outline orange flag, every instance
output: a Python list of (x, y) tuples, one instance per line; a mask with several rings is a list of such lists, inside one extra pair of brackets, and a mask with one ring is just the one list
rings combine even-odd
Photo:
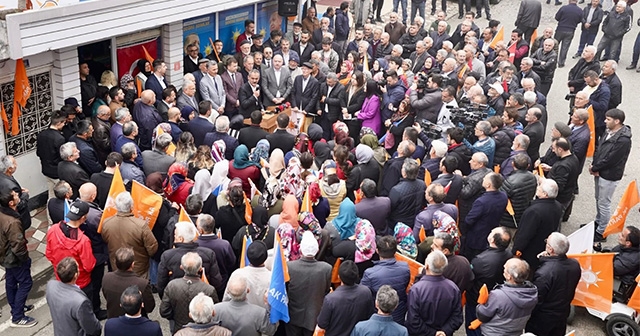
[(575, 336), (576, 334), (575, 335), (575, 330), (573, 330), (571, 331), (564, 336)]
[(640, 311), (640, 275), (638, 275), (635, 280), (637, 284), (635, 289), (632, 295), (627, 304), (630, 307), (636, 310), (636, 311)]
[(303, 197), (302, 203), (300, 208), (300, 212), (313, 212), (312, 204), (309, 193), (309, 186), (307, 186), (306, 190)]
[(419, 232), (419, 243), (420, 243), (426, 240), (427, 237), (426, 234), (425, 230), (423, 226), (421, 226)]
[[(167, 149), (166, 153), (171, 156), (174, 156), (176, 148), (176, 145), (171, 142), (170, 142), (169, 146)], [(157, 126), (156, 129), (157, 134), (156, 135), (158, 136), (166, 133), (160, 126)]]
[(247, 239), (246, 235), (243, 235), (242, 250), (241, 249), (240, 264), (240, 268), (243, 268), (247, 266), (246, 263), (246, 249)]
[(424, 179), (425, 185), (428, 187), (432, 182), (432, 180), (430, 172), (426, 169), (425, 168)]
[(613, 289), (613, 257), (616, 253), (598, 253), (596, 254), (580, 254), (568, 255), (569, 258), (576, 259), (580, 264), (582, 275), (576, 290), (572, 305), (592, 308), (610, 314)]
[(117, 211), (115, 207), (115, 199), (117, 195), (121, 193), (126, 191), (124, 185), (121, 175), (119, 167), (116, 170), (115, 168), (108, 196), (102, 216), (99, 225), (98, 229), (98, 233), (101, 233), (103, 222), (107, 219), (116, 215)]
[(396, 260), (401, 261), (407, 262), (409, 266), (410, 272), (410, 280), (409, 284), (407, 288), (407, 293), (415, 281), (415, 277), (419, 274), (418, 273), (421, 267), (424, 267), (424, 265), (414, 260), (399, 253), (395, 253), (395, 256)]
[(504, 26), (502, 26), (495, 35), (489, 46), (490, 48), (495, 49), (499, 41), (504, 41)]
[(180, 207), (179, 217), (178, 221), (181, 222), (185, 221), (187, 222), (191, 222), (193, 225), (193, 222), (190, 217), (186, 212), (183, 206), (181, 204)]
[(636, 180), (632, 180), (628, 185), (614, 213), (611, 217), (607, 226), (603, 234), (603, 237), (606, 237), (611, 234), (614, 233), (622, 232), (629, 210), (634, 206), (640, 202), (640, 198), (638, 192)]
[(354, 204), (358, 204), (363, 198), (364, 197), (363, 193), (361, 189), (358, 189), (354, 191), (354, 193), (355, 199)]
[(534, 29), (533, 33), (532, 34), (530, 40), (530, 44), (528, 45), (533, 45), (534, 42), (537, 37), (537, 29)]
[(496, 173), (500, 173), (500, 165), (494, 165), (494, 167), (493, 171)]
[(588, 109), (588, 114), (589, 116), (587, 122), (590, 132), (590, 140), (589, 142), (586, 156), (589, 157), (593, 157), (595, 150), (596, 135), (595, 132), (595, 119), (593, 107), (590, 106)]
[(339, 268), (341, 264), (342, 260), (341, 258), (337, 258), (335, 263), (334, 264), (332, 269), (331, 282), (336, 288), (341, 285), (341, 281), (339, 277)]
[(244, 200), (245, 206), (245, 214), (244, 216), (247, 223), (247, 224), (251, 224), (252, 222), (252, 212), (251, 201), (247, 198), (246, 194), (243, 193)]
[(206, 276), (205, 269), (204, 267), (202, 268), (201, 281), (207, 284), (208, 285), (210, 284), (207, 277)]
[(489, 293), (488, 289), (486, 285), (484, 283), (479, 292), (479, 296), (477, 301), (479, 305), (480, 304), (484, 304), (488, 301)]
[(4, 125), (4, 129), (5, 133), (8, 133), (10, 129), (9, 126), (8, 116), (7, 115), (3, 104), (0, 103), (0, 115)]
[(545, 177), (544, 171), (541, 165), (538, 165), (537, 172), (538, 176), (543, 177)]
[(30, 97), (32, 90), (29, 83), (24, 63), (22, 59), (18, 59), (16, 62), (15, 76), (14, 91), (14, 102), (12, 119), (11, 134), (16, 135), (20, 132), (19, 127), (19, 117), (21, 116), (21, 112), (20, 108), (24, 108), (29, 97)]
[(149, 53), (144, 45), (142, 47), (144, 55), (144, 58), (151, 63), (153, 63), (154, 59)]
[(162, 196), (161, 196), (145, 186), (134, 180), (132, 184), (131, 195), (134, 201), (133, 210), (134, 216), (146, 221), (150, 229), (153, 229), (158, 217), (160, 209), (162, 205)]
[(511, 216), (513, 220), (515, 226), (517, 229), (517, 224), (515, 218), (515, 212), (514, 210), (511, 202), (509, 198), (506, 206), (506, 210)]

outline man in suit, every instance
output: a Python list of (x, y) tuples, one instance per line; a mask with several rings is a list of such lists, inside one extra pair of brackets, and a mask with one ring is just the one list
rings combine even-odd
[(580, 172), (582, 168), (585, 162), (587, 149), (590, 139), (590, 131), (587, 125), (587, 121), (589, 117), (588, 109), (581, 108), (575, 110), (570, 119), (570, 123), (571, 135), (567, 138), (571, 144), (571, 151), (579, 160)]
[(262, 120), (262, 112), (257, 110), (252, 112), (251, 113), (251, 125), (240, 130), (239, 133), (238, 140), (239, 144), (243, 144), (247, 146), (250, 150), (255, 147), (259, 141), (266, 138), (268, 134), (265, 130), (260, 127)]
[(181, 109), (186, 106), (190, 106), (196, 110), (198, 109), (198, 104), (197, 100), (195, 96), (196, 90), (196, 83), (189, 81), (184, 81), (182, 88), (182, 92), (177, 99), (177, 108)]
[(528, 109), (525, 118), (527, 125), (524, 129), (523, 135), (524, 134), (530, 137), (530, 143), (527, 149), (527, 153), (531, 159), (532, 163), (539, 159), (539, 152), (540, 146), (544, 141), (544, 128), (540, 120), (542, 117), (542, 113), (540, 109), (535, 107)]
[(183, 59), (183, 66), (184, 74), (191, 73), (198, 70), (198, 60), (203, 57), (199, 52), (199, 46), (194, 43), (187, 46), (187, 53)]
[(90, 175), (102, 171), (103, 167), (94, 146), (92, 139), (94, 131), (91, 123), (89, 119), (85, 119), (80, 121), (78, 124), (77, 133), (70, 138), (69, 141), (74, 142), (79, 150), (81, 156), (78, 161), (81, 167)]
[(155, 172), (160, 172), (164, 177), (167, 173), (169, 168), (175, 161), (175, 157), (167, 154), (166, 152), (172, 140), (172, 135), (165, 133), (158, 135), (153, 150), (147, 150), (142, 153), (143, 161), (146, 163), (143, 168), (146, 177)]
[(125, 290), (131, 286), (137, 286), (142, 293), (140, 300), (144, 303), (142, 314), (146, 315), (154, 310), (155, 306), (155, 302), (149, 281), (150, 280), (139, 277), (133, 272), (134, 254), (133, 249), (129, 247), (122, 247), (117, 250), (115, 254), (116, 265), (117, 269), (113, 272), (109, 272), (104, 275), (102, 283), (102, 291), (106, 301), (108, 318), (112, 318), (124, 315), (126, 312), (120, 301), (121, 296)]
[(46, 290), (46, 298), (54, 328), (54, 334), (59, 335), (99, 335), (102, 328), (98, 320), (93, 313), (92, 304), (85, 294), (76, 284), (79, 275), (78, 264), (73, 257), (66, 257), (55, 266), (59, 280), (51, 280), (47, 283)]
[(319, 94), (319, 98), (317, 106), (317, 113), (320, 117), (316, 118), (316, 123), (322, 126), (324, 139), (332, 139), (333, 137), (332, 126), (337, 120), (342, 119), (342, 108), (346, 108), (345, 90), (344, 86), (338, 82), (337, 74), (331, 72), (327, 75), (326, 82), (320, 85)]
[(263, 92), (263, 106), (272, 106), (281, 104), (286, 101), (287, 101), (291, 92), (293, 82), (291, 78), (289, 69), (287, 67), (283, 67), (283, 55), (275, 55), (272, 60), (272, 67), (266, 70), (263, 79), (262, 94)]
[(110, 141), (111, 151), (116, 151), (116, 143), (118, 139), (123, 135), (123, 125), (128, 122), (132, 120), (130, 112), (128, 108), (121, 108), (116, 111), (115, 117), (116, 121), (111, 127), (110, 134)]
[(171, 85), (162, 90), (162, 99), (156, 106), (158, 113), (161, 117), (165, 123), (168, 119), (168, 110), (175, 106), (176, 98), (176, 88)]
[(151, 90), (155, 93), (156, 97), (162, 97), (162, 92), (168, 85), (164, 77), (167, 69), (167, 67), (164, 61), (160, 59), (154, 60), (152, 65), (154, 70), (152, 74), (148, 77), (145, 83), (145, 89)]
[(156, 102), (156, 96), (152, 90), (146, 90), (142, 92), (140, 101), (134, 105), (132, 116), (134, 121), (136, 122), (139, 128), (139, 145), (142, 150), (151, 149), (151, 143), (153, 132), (156, 126), (161, 123), (162, 119), (154, 106)]
[(140, 149), (136, 142), (136, 138), (138, 135), (138, 127), (135, 121), (129, 121), (123, 125), (122, 130), (122, 134), (116, 142), (114, 148), (114, 152), (122, 153), (122, 148), (125, 144), (130, 143), (134, 144), (136, 151), (136, 155), (135, 161), (136, 165), (141, 169), (143, 168), (143, 163)]
[(310, 33), (306, 30), (302, 30), (300, 41), (292, 46), (291, 50), (295, 51), (300, 57), (300, 63), (308, 62), (311, 58), (311, 53), (315, 50), (314, 46), (310, 43)]
[(120, 298), (120, 304), (126, 315), (112, 318), (106, 321), (105, 326), (105, 336), (129, 334), (140, 336), (157, 336), (163, 334), (158, 322), (150, 320), (146, 317), (142, 316), (143, 304), (143, 297), (138, 285), (132, 285), (123, 292)]
[(240, 102), (238, 98), (238, 93), (243, 84), (242, 76), (238, 72), (238, 62), (233, 58), (228, 60), (226, 68), (228, 69), (221, 76), (226, 97), (225, 108), (224, 113), (230, 120), (232, 127), (237, 128), (241, 128), (243, 123), (243, 117), (238, 113), (240, 105)]
[(312, 41), (314, 45), (316, 50), (321, 50), (322, 48), (322, 40), (324, 36), (325, 33), (329, 33), (333, 35), (335, 33), (334, 29), (329, 27), (330, 21), (328, 17), (323, 17), (320, 21), (320, 28), (313, 31), (312, 34)]
[(416, 74), (421, 71), (427, 58), (430, 54), (425, 50), (427, 49), (425, 43), (422, 41), (418, 41), (415, 46), (416, 50), (412, 52), (409, 58), (412, 62), (412, 72)]
[(207, 72), (201, 81), (199, 86), (199, 90), (203, 100), (211, 101), (212, 109), (216, 111), (216, 116), (224, 113), (226, 98), (222, 79), (218, 74), (218, 63), (214, 61), (210, 61), (207, 68)]
[(212, 145), (209, 143), (203, 143), (206, 133), (214, 131), (214, 125), (210, 122), (209, 117), (212, 112), (212, 105), (210, 101), (206, 100), (198, 104), (198, 109), (199, 115), (191, 120), (188, 125), (188, 129), (192, 134), (194, 138), (194, 143), (196, 147), (197, 147), (203, 144)]
[(210, 132), (205, 135), (203, 144), (210, 146), (217, 140), (223, 140), (226, 146), (225, 153), (225, 159), (229, 160), (233, 159), (235, 150), (238, 146), (238, 140), (232, 136), (228, 134), (230, 127), (230, 123), (229, 118), (223, 115), (217, 118), (215, 122), (215, 131)]
[(263, 106), (262, 105), (260, 94), (260, 86), (258, 85), (260, 78), (260, 74), (259, 70), (254, 69), (249, 72), (248, 77), (248, 82), (244, 84), (241, 88), (239, 92), (239, 99), (241, 103), (240, 108), (240, 112), (243, 118), (249, 118), (251, 113), (256, 110), (262, 110)]
[(242, 34), (240, 34), (236, 40), (236, 44), (235, 48), (236, 52), (240, 52), (240, 47), (243, 41), (247, 40), (250, 44), (254, 43), (252, 41), (253, 36), (255, 33), (255, 23), (253, 20), (247, 19), (249, 20), (245, 20), (244, 24), (245, 30)]
[(58, 165), (58, 175), (60, 180), (63, 180), (68, 182), (72, 188), (73, 192), (72, 199), (76, 199), (79, 195), (79, 189), (82, 184), (90, 182), (90, 178), (86, 171), (83, 170), (77, 162), (80, 157), (80, 152), (74, 142), (67, 142), (60, 147), (60, 156), (62, 160)]
[(295, 78), (291, 94), (291, 101), (292, 111), (305, 114), (308, 113), (314, 113), (317, 109), (317, 103), (319, 87), (319, 82), (310, 74), (314, 66), (308, 62), (302, 64), (302, 75)]
[(275, 148), (279, 148), (285, 153), (286, 153), (292, 150), (295, 143), (295, 136), (291, 134), (286, 130), (289, 124), (290, 118), (286, 113), (280, 113), (277, 117), (277, 128), (275, 132), (266, 136), (266, 138), (270, 144), (270, 154)]

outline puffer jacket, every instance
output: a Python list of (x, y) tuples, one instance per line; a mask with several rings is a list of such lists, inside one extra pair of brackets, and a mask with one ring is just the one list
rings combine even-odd
[[(533, 61), (533, 71), (539, 75), (542, 83), (552, 83), (557, 64), (556, 61), (557, 57), (557, 53), (553, 49), (546, 53), (542, 47), (533, 53), (531, 57)], [(543, 66), (542, 62), (546, 62)]]
[(10, 208), (0, 207), (0, 264), (7, 269), (21, 266), (23, 262), (27, 261), (29, 258), (27, 247), (27, 241), (25, 237), (22, 228), (19, 214)]
[(538, 299), (537, 287), (528, 281), (521, 285), (516, 285), (506, 284), (500, 285), (491, 291), (489, 298), (486, 304), (477, 306), (476, 311), (478, 319), (483, 322), (481, 330), (483, 335), (520, 336), (531, 314), (537, 303)]
[(484, 167), (474, 171), (463, 179), (462, 184), (462, 188), (458, 197), (460, 216), (460, 222), (464, 222), (464, 219), (471, 208), (475, 200), (482, 195), (485, 191), (482, 185), (483, 180), (486, 175), (492, 172), (492, 170), (488, 168)]
[(495, 142), (495, 151), (493, 163), (495, 165), (501, 165), (503, 161), (507, 159), (511, 154), (511, 148), (513, 141), (515, 137), (515, 133), (513, 129), (506, 127), (502, 127), (502, 128), (493, 133), (492, 136)]
[(490, 247), (489, 248), (475, 257), (471, 262), (471, 267), (474, 274), (474, 278), (472, 286), (467, 291), (466, 298), (468, 302), (476, 303), (478, 298), (479, 292), (482, 286), (486, 284), (488, 289), (493, 289), (496, 284), (504, 282), (503, 269), (505, 262), (513, 256), (510, 251), (498, 249), (499, 248)]
[(514, 219), (515, 218), (516, 223), (520, 223), (521, 216), (530, 204), (535, 195), (537, 187), (537, 179), (532, 173), (526, 170), (514, 170), (512, 174), (505, 180), (500, 190), (506, 192), (508, 197), (511, 202), (514, 212), (514, 217), (505, 211), (501, 219), (500, 224), (507, 227), (515, 228)]
[(405, 321), (407, 294), (406, 289), (410, 280), (410, 271), (406, 262), (397, 261), (394, 259), (383, 259), (385, 260), (376, 261), (374, 266), (368, 269), (364, 272), (361, 284), (367, 287), (371, 290), (373, 299), (380, 287), (384, 285), (389, 285), (397, 292), (399, 299), (398, 307), (392, 313), (394, 321), (404, 326)]
[(412, 226), (418, 213), (424, 208), (425, 204), (424, 194), (426, 187), (424, 181), (418, 180), (410, 180), (403, 178), (392, 188), (389, 194), (389, 198), (391, 203), (391, 210), (388, 223), (391, 228), (395, 227), (396, 223), (403, 223)]
[(162, 298), (164, 289), (171, 280), (184, 276), (184, 271), (180, 268), (182, 256), (189, 252), (196, 252), (202, 259), (202, 267), (210, 284), (215, 287), (219, 294), (224, 292), (222, 280), (214, 251), (207, 248), (201, 247), (195, 242), (189, 243), (175, 243), (175, 248), (166, 251), (162, 254), (158, 269), (158, 290)]
[(322, 196), (329, 202), (330, 212), (329, 217), (325, 220), (329, 221), (333, 220), (338, 214), (340, 203), (343, 201), (347, 194), (346, 183), (342, 180), (338, 183), (330, 185), (326, 183), (325, 179), (320, 180), (320, 187)]
[(630, 126), (625, 125), (620, 129), (610, 138), (606, 140), (606, 132), (601, 139), (597, 151), (595, 152), (591, 169), (592, 172), (598, 172), (600, 177), (609, 181), (618, 181), (622, 178), (631, 147), (631, 139), (632, 135)]

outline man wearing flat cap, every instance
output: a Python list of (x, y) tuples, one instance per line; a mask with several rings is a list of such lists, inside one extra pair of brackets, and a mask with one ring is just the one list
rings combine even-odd
[(292, 111), (305, 114), (308, 113), (313, 113), (316, 111), (319, 89), (320, 86), (318, 81), (311, 75), (313, 69), (313, 65), (308, 62), (302, 63), (302, 75), (295, 78), (291, 94), (291, 101)]

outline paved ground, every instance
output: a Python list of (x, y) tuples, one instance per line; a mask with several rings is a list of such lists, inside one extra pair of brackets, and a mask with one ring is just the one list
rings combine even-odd
[[(35, 218), (33, 226), (28, 232), (30, 253), (34, 263), (33, 271), (35, 284), (30, 294), (29, 303), (35, 304), (37, 308), (31, 315), (40, 321), (37, 327), (26, 329), (11, 329), (8, 322), (9, 310), (4, 294), (4, 281), (0, 282), (0, 305), (2, 313), (0, 320), (0, 334), (4, 336), (53, 335), (53, 329), (50, 319), (48, 307), (44, 298), (44, 285), (52, 276), (52, 271), (48, 262), (43, 256), (45, 246), (41, 243), (44, 239), (47, 227), (44, 212), (34, 214)], [(623, 69), (629, 64), (634, 39), (639, 30), (636, 25), (624, 38), (621, 61), (618, 72), (623, 84), (623, 101), (620, 108), (627, 112), (627, 123), (633, 128), (640, 123), (640, 117), (633, 108), (640, 105), (640, 98), (633, 86), (638, 82), (640, 74)], [(593, 179), (585, 172), (580, 178), (580, 194), (575, 201), (573, 213), (569, 221), (563, 225), (562, 232), (568, 234), (576, 230), (579, 224), (593, 220), (595, 213), (593, 194)], [(563, 99), (568, 90), (565, 83), (569, 71), (576, 61), (568, 58), (565, 68), (556, 70), (556, 80), (548, 96), (549, 126), (558, 121), (567, 122), (567, 102)], [(578, 308), (573, 325), (568, 327), (568, 331), (575, 329), (577, 336), (595, 336), (604, 335), (604, 323), (588, 314), (584, 309)], [(492, 17), (504, 23), (506, 31), (513, 29), (519, 1), (511, 0), (503, 0), (500, 4), (492, 6)], [(638, 176), (640, 169), (637, 163), (640, 158), (637, 145), (634, 145), (625, 175), (618, 187), (614, 196), (614, 208), (627, 183)], [(540, 26), (540, 31), (549, 26), (555, 26), (554, 14), (559, 7), (543, 4), (543, 15)], [(457, 18), (457, 7), (455, 2), (449, 1), (448, 15), (451, 24), (456, 25), (460, 22)], [(152, 318), (160, 321), (164, 334), (169, 335), (168, 322), (158, 316), (157, 309), (151, 314)], [(632, 210), (626, 222), (638, 226), (640, 215), (636, 208)], [(323, 13), (327, 5), (340, 5), (338, 0), (319, 1), (318, 12)], [(387, 17), (392, 8), (392, 0), (386, 0), (383, 10)], [(579, 29), (573, 42), (569, 55), (575, 53), (579, 36)], [(486, 26), (487, 22), (485, 18), (475, 21), (480, 28)], [(609, 237), (609, 244), (615, 244), (616, 237)], [(427, 15), (427, 27), (434, 17)], [(455, 335), (464, 335), (463, 331), (458, 331)], [(546, 150), (548, 143), (543, 145), (542, 151)], [(427, 3), (427, 13), (431, 11)], [(4, 274), (0, 269), (0, 278)], [(596, 41), (601, 38), (600, 32)]]

